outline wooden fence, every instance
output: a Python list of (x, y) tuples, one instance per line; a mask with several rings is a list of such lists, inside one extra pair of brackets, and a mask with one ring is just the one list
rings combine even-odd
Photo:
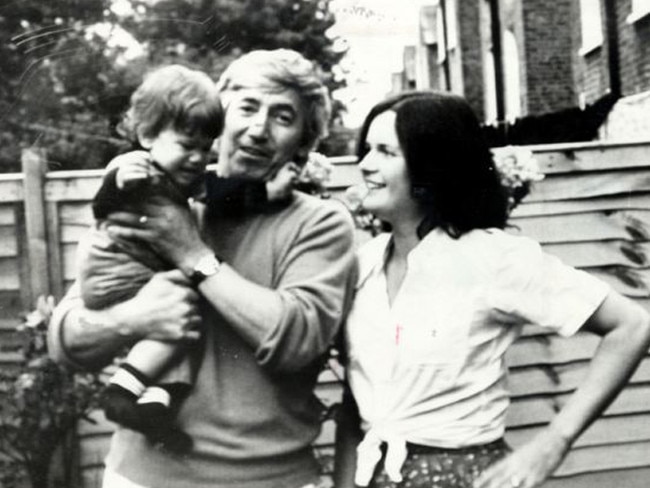
[[(628, 143), (588, 143), (541, 146), (530, 146), (546, 176), (513, 214), (511, 232), (526, 234), (540, 241), (546, 250), (561, 257), (565, 262), (593, 273), (650, 310), (650, 142)], [(92, 220), (88, 203), (100, 183), (101, 171), (44, 172), (41, 153), (27, 152), (23, 155), (24, 175), (0, 175), (0, 367), (10, 368), (20, 359), (11, 335), (20, 312), (30, 308), (36, 295), (47, 292), (60, 297), (74, 277), (74, 257), (77, 241)], [(645, 488), (650, 475), (650, 356), (647, 356), (623, 392), (604, 414), (577, 442), (556, 474), (545, 486), (556, 488), (606, 487)], [(509, 413), (507, 439), (514, 446), (520, 445), (548, 422), (581, 380), (597, 344), (597, 337), (582, 333), (565, 340), (534, 327), (529, 327), (508, 354), (513, 403)], [(79, 428), (81, 443), (82, 488), (98, 488), (111, 427), (98, 412), (96, 425), (84, 423)], [(335, 168), (331, 188), (334, 198), (340, 197), (342, 190), (360, 179), (352, 158), (333, 159)], [(328, 370), (321, 378), (317, 393), (327, 405), (339, 400), (340, 387), (334, 372)], [(319, 453), (331, 455), (334, 425), (328, 420), (318, 443)]]

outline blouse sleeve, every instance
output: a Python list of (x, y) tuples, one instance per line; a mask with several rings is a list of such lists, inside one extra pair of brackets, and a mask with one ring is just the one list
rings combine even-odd
[(543, 251), (538, 243), (526, 237), (516, 237), (505, 251), (501, 266), (497, 266), (496, 287), (493, 294), (493, 306), (501, 312), (510, 316), (520, 323), (537, 325), (555, 330), (559, 335), (568, 336), (574, 334), (598, 308), (610, 291), (610, 286), (584, 271), (579, 270), (565, 264), (558, 258)]

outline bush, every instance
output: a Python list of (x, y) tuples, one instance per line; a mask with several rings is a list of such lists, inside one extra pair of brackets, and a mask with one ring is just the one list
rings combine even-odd
[(27, 478), (33, 488), (46, 488), (48, 484), (48, 473), (52, 458), (57, 447), (76, 424), (79, 419), (88, 418), (88, 413), (96, 406), (98, 395), (103, 386), (97, 374), (79, 373), (56, 363), (48, 357), (46, 336), (54, 300), (40, 297), (37, 304), (37, 309), (26, 316), (17, 332), (22, 338), (22, 353), (24, 358), (17, 371), (11, 373), (3, 372), (0, 378), (0, 385), (5, 397), (0, 406), (0, 454), (3, 458), (0, 474), (0, 486), (8, 488), (18, 487), (21, 479)]

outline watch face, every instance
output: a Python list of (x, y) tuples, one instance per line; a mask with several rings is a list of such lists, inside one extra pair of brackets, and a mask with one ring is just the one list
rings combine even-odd
[(219, 267), (219, 263), (214, 256), (208, 256), (201, 259), (197, 265), (196, 269), (204, 274), (209, 275), (213, 274), (217, 272)]
[(191, 276), (191, 280), (196, 286), (206, 278), (215, 274), (219, 271), (220, 263), (215, 256), (211, 256), (213, 255), (201, 258), (195, 267)]

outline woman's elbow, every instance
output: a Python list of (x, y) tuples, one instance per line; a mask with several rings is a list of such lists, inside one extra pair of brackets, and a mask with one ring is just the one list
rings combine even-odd
[(650, 314), (643, 308), (639, 305), (635, 304), (637, 309), (636, 311), (635, 318), (628, 327), (630, 336), (633, 338), (633, 341), (638, 343), (643, 351), (647, 352), (650, 347)]
[(609, 339), (612, 343), (618, 344), (620, 349), (623, 349), (625, 354), (629, 354), (642, 357), (648, 350), (650, 346), (650, 314), (640, 305), (631, 300), (627, 300), (627, 306), (625, 312), (615, 327), (608, 330), (604, 338), (605, 340)]

